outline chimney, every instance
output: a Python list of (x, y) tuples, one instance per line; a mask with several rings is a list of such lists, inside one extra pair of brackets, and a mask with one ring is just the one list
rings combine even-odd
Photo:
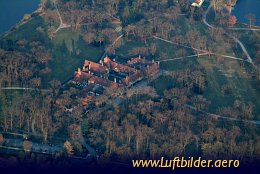
[(82, 73), (80, 68), (79, 67), (77, 72), (80, 77)]

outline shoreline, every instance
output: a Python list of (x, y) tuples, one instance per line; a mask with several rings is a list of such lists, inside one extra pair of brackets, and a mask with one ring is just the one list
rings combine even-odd
[[(238, 20), (237, 24), (239, 24), (244, 25), (248, 27), (250, 25), (248, 23), (240, 22)], [(259, 28), (260, 30), (260, 25), (251, 25), (251, 27), (255, 28)]]
[[(0, 33), (0, 39), (4, 38), (11, 33), (15, 31), (20, 27), (28, 22), (32, 20), (32, 18), (39, 16), (41, 16), (43, 14), (42, 7), (43, 9), (43, 4), (42, 0), (40, 0), (39, 5), (38, 3), (38, 8), (32, 12), (27, 14), (29, 15), (27, 16), (31, 16), (30, 17), (28, 20), (24, 19), (24, 18), (26, 14), (25, 13), (22, 19), (21, 19), (15, 24), (10, 27), (9, 30), (6, 31), (2, 33)], [(32, 15), (36, 14), (35, 15), (35, 16)]]
[[(237, 19), (237, 23), (240, 24), (247, 26), (249, 26), (249, 23), (247, 19), (245, 23), (246, 16), (245, 18), (245, 16), (252, 13), (253, 14), (255, 15), (256, 21), (255, 19), (255, 24), (250, 26), (257, 28), (260, 28), (260, 21), (258, 20), (259, 16), (259, 14), (257, 13), (255, 13), (254, 9), (253, 11), (251, 4), (250, 7), (250, 12), (244, 16), (234, 14), (235, 9), (237, 6), (239, 0), (235, 0), (237, 1), (233, 4), (232, 5), (232, 10), (231, 14), (235, 16)], [(238, 8), (243, 8), (243, 6), (239, 5)]]

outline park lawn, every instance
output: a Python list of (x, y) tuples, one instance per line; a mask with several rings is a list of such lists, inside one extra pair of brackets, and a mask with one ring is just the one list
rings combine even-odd
[[(237, 37), (243, 44), (253, 60), (256, 55), (256, 49), (257, 51), (255, 44), (257, 44), (253, 42), (254, 38), (252, 38), (256, 36), (248, 34), (253, 32), (250, 31), (233, 31)], [(235, 53), (237, 57), (246, 59), (247, 58), (240, 46), (237, 43), (236, 47), (234, 44), (233, 46), (233, 50)]]
[(194, 66), (198, 65), (197, 58), (198, 57), (193, 57), (191, 58), (186, 58), (179, 60), (175, 60), (171, 61), (163, 62), (160, 63), (160, 68), (164, 70), (171, 71), (175, 71), (187, 69), (192, 66)]
[(209, 107), (209, 112), (213, 113), (217, 113), (220, 108), (222, 107), (233, 106), (234, 98), (234, 96), (230, 94), (228, 95), (222, 95), (221, 92), (221, 86), (228, 83), (228, 79), (227, 78), (224, 74), (223, 69), (216, 66), (216, 62), (215, 60), (210, 58), (211, 57), (203, 56), (205, 57), (201, 57), (198, 61), (203, 66), (206, 71), (207, 86), (203, 94), (204, 97), (210, 102)]
[[(211, 102), (209, 106), (209, 112), (216, 113), (222, 107), (229, 107), (227, 106), (233, 107), (233, 102), (234, 104), (235, 98), (245, 102), (250, 102), (254, 104), (255, 113), (256, 113), (255, 117), (256, 121), (260, 119), (260, 108), (259, 110), (260, 103), (259, 99), (260, 95), (260, 91), (257, 91), (254, 82), (251, 77), (246, 74), (246, 68), (241, 67), (238, 61), (225, 59), (223, 63), (219, 62), (215, 59), (210, 59), (207, 57), (199, 60), (200, 64), (205, 68), (207, 76), (207, 87), (203, 95), (207, 100)], [(225, 84), (230, 84), (232, 91), (232, 93), (227, 95), (221, 95), (221, 86)]]
[(47, 25), (51, 25), (55, 28), (58, 28), (60, 24), (59, 17), (57, 12), (55, 9), (55, 21), (54, 19), (53, 23), (50, 24), (50, 22), (46, 14), (51, 13), (53, 12), (49, 10), (48, 9), (45, 13), (45, 14), (42, 15), (42, 16), (44, 20)]
[(52, 70), (52, 73), (50, 79), (57, 79), (62, 82), (66, 81), (74, 75), (74, 73), (77, 69), (78, 68), (82, 68), (85, 59), (86, 60), (87, 59), (95, 62), (99, 61), (99, 59), (103, 51), (103, 47), (95, 47), (84, 42), (79, 33), (65, 30), (61, 30), (53, 42), (55, 46), (53, 50), (53, 58), (51, 62), (50, 61), (49, 66)]
[(78, 69), (76, 68), (82, 68), (84, 63), (84, 60), (89, 59), (87, 60), (98, 61), (100, 56), (102, 52), (101, 50), (91, 47), (87, 47), (89, 48), (85, 50), (88, 53), (84, 54), (89, 56), (83, 56), (83, 54), (78, 55), (71, 53), (73, 54), (68, 53), (65, 57), (64, 54), (61, 52), (57, 52), (56, 51), (55, 56), (53, 59), (49, 64), (52, 70), (51, 79), (56, 79), (62, 82), (64, 82), (73, 76), (75, 71)]
[[(152, 38), (147, 42), (150, 44), (155, 44), (157, 47), (158, 57), (155, 58), (155, 59), (160, 61), (161, 60), (178, 58), (188, 56), (195, 55), (195, 54), (192, 49), (186, 48), (169, 43), (168, 43), (164, 41), (153, 38)], [(185, 69), (189, 67), (198, 65), (197, 57), (188, 57), (190, 58), (185, 58), (177, 60), (168, 61), (164, 62), (160, 62), (160, 65), (161, 69), (169, 71), (174, 71), (181, 70)], [(183, 51), (183, 53), (180, 53), (181, 48)]]
[(135, 55), (131, 53), (131, 49), (132, 50), (138, 47), (146, 47), (145, 43), (140, 41), (132, 40), (128, 40), (124, 38), (123, 39), (123, 43), (121, 47), (117, 49), (116, 50), (116, 55), (124, 57), (128, 57), (135, 56)]
[(74, 50), (75, 50), (76, 42), (78, 42), (80, 34), (80, 33), (76, 31), (72, 31), (69, 29), (63, 29), (59, 30), (56, 34), (57, 35), (53, 38), (53, 42), (55, 46), (64, 44), (63, 43), (63, 41), (66, 45), (68, 50), (71, 52)]
[(174, 83), (175, 83), (173, 78), (170, 76), (166, 75), (162, 75), (160, 76), (156, 79), (152, 81), (149, 85), (155, 88), (156, 92), (160, 95), (163, 95), (165, 90), (170, 89), (174, 87)]
[(254, 60), (255, 57), (260, 56), (255, 54), (257, 54), (257, 42), (259, 42), (260, 36), (260, 32), (250, 31), (238, 31), (236, 32), (239, 36), (240, 41), (244, 44), (244, 45), (252, 59)]
[[(179, 46), (169, 43), (168, 43), (164, 41), (153, 38), (149, 40), (150, 45), (151, 44), (155, 44), (157, 47), (157, 51), (160, 57), (156, 58), (158, 60), (168, 59), (181, 57), (186, 56), (194, 55), (194, 53), (192, 49), (190, 49)], [(185, 54), (180, 56), (180, 52), (179, 51), (181, 49), (185, 52), (183, 53)]]
[[(177, 56), (176, 53), (176, 49), (177, 51), (180, 47), (175, 46), (171, 44), (152, 38), (148, 39), (147, 42), (147, 43), (141, 41), (137, 41), (133, 39), (126, 40), (128, 39), (124, 38), (123, 39), (123, 43), (121, 47), (116, 50), (116, 55), (126, 57), (130, 57), (135, 55), (131, 54), (131, 50), (138, 47), (148, 47), (152, 44), (155, 44), (157, 47), (157, 51), (159, 55), (163, 55), (168, 58), (175, 56)], [(188, 23), (188, 21), (186, 17), (184, 16), (180, 16), (177, 20), (178, 26), (176, 29), (171, 35), (185, 35), (189, 28), (187, 21)], [(189, 49), (185, 49), (185, 50), (189, 56), (190, 55), (190, 51)]]
[[(29, 21), (22, 25), (14, 31), (10, 32), (6, 37), (6, 39), (10, 39), (9, 38), (14, 41), (18, 40), (22, 40), (24, 39), (30, 41), (38, 41), (42, 42), (48, 46), (49, 46), (49, 39), (46, 33), (47, 29), (47, 27), (44, 22), (43, 18), (41, 16), (37, 16), (30, 19)], [(39, 31), (36, 30), (40, 28), (44, 29), (43, 30), (43, 32)]]

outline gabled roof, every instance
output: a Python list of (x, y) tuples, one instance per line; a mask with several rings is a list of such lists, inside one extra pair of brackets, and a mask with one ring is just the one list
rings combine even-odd
[(96, 63), (91, 61), (85, 60), (84, 65), (85, 67), (89, 67), (89, 70), (94, 71), (98, 73), (105, 73), (106, 72), (106, 68), (100, 64)]
[(104, 58), (104, 63), (109, 69), (113, 69), (119, 72), (125, 73), (129, 73), (135, 71), (135, 68), (130, 67), (125, 65), (120, 64), (114, 61), (113, 61), (107, 57)]

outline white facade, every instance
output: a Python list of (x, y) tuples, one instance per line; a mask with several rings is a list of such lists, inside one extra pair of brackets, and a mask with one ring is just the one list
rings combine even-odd
[(199, 4), (195, 2), (194, 1), (191, 5), (195, 7), (201, 7), (202, 3), (203, 5), (204, 0), (200, 0)]

